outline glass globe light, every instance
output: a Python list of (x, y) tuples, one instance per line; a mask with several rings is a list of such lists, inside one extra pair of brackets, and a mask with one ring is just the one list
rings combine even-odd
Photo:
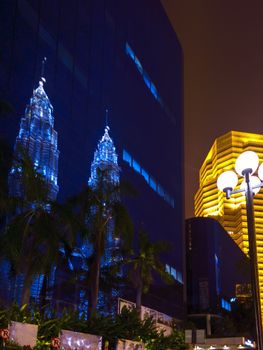
[[(260, 185), (261, 181), (260, 180), (257, 176), (250, 176), (250, 182), (252, 187), (259, 185)], [(242, 182), (240, 186), (240, 189), (247, 190), (247, 184), (245, 180), (243, 181)], [(260, 191), (260, 187), (256, 187), (258, 188), (253, 188), (252, 191), (254, 195), (258, 193)]]
[(218, 177), (217, 182), (217, 186), (219, 190), (223, 191), (228, 188), (228, 189), (232, 189), (231, 190), (235, 188), (238, 182), (238, 178), (236, 173), (233, 171), (225, 171)]
[(263, 179), (263, 163), (259, 166), (258, 171), (258, 176), (262, 181)]
[(243, 176), (243, 171), (247, 169), (251, 169), (251, 173), (249, 174), (253, 174), (256, 170), (258, 166), (259, 162), (259, 160), (258, 156), (255, 152), (251, 151), (246, 151), (239, 155), (239, 156), (236, 161), (235, 168), (236, 172), (241, 176)]

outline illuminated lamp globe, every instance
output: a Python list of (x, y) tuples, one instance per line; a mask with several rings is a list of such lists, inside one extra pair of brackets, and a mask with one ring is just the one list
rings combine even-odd
[(262, 181), (263, 179), (263, 163), (259, 166), (258, 171), (258, 176)]
[(231, 190), (235, 188), (238, 182), (238, 178), (236, 173), (233, 171), (225, 171), (219, 176), (217, 182), (217, 186), (219, 190), (223, 191), (226, 189), (231, 189)]
[(235, 168), (236, 172), (241, 176), (245, 175), (242, 173), (247, 169), (251, 169), (250, 175), (251, 174), (253, 174), (256, 170), (258, 166), (259, 162), (259, 160), (258, 156), (255, 152), (251, 151), (246, 151), (239, 155), (239, 156), (236, 161)]
[[(257, 186), (261, 184), (261, 183), (260, 179), (256, 176), (251, 176), (250, 179), (251, 187), (252, 185), (252, 191), (254, 195), (258, 193), (260, 191), (260, 187), (253, 188), (255, 186)], [(247, 184), (245, 180), (241, 182), (240, 189), (245, 190), (247, 190)]]

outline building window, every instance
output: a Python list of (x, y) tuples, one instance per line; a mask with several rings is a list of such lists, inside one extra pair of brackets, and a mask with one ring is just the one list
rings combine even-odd
[(147, 183), (149, 183), (149, 174), (145, 171), (146, 170), (142, 168), (142, 169), (141, 173)]
[(175, 280), (181, 284), (183, 284), (182, 274), (181, 272), (176, 270), (174, 267), (167, 264), (165, 266), (165, 271), (172, 276)]
[(155, 85), (147, 73), (144, 69), (140, 61), (128, 43), (126, 41), (125, 48), (126, 55), (129, 56), (134, 63), (138, 71), (142, 77), (146, 86), (154, 97), (159, 103), (170, 120), (175, 124), (175, 120), (174, 113), (172, 113), (170, 109), (163, 101)]
[(125, 50), (127, 55), (131, 58), (135, 65), (137, 69), (141, 75), (146, 85), (156, 100), (159, 102), (161, 101), (161, 98), (158, 92), (156, 87), (145, 70), (144, 70), (140, 61), (128, 43), (126, 41)]
[(221, 288), (220, 287), (220, 264), (218, 256), (215, 253), (214, 257), (215, 261), (215, 268), (216, 284), (216, 290), (218, 296), (220, 293)]
[(126, 50), (126, 54), (134, 61), (135, 59), (135, 55), (133, 51), (127, 42), (126, 43), (126, 47), (125, 45)]
[(157, 186), (155, 181), (153, 181), (155, 180), (150, 177), (150, 183), (149, 183), (151, 188), (156, 192), (157, 192)]
[(221, 307), (226, 310), (230, 312), (231, 310), (231, 304), (229, 302), (222, 298), (221, 301)]
[(136, 172), (141, 173), (141, 168), (139, 164), (136, 160), (133, 159), (132, 163), (133, 167), (133, 168)]
[(173, 208), (175, 207), (175, 203), (174, 198), (171, 197), (155, 179), (142, 167), (140, 165), (124, 148), (123, 151), (123, 160), (138, 173), (142, 175), (142, 176), (149, 186)]
[(123, 150), (123, 160), (127, 162), (131, 167), (132, 165), (132, 159), (130, 155), (127, 151)]

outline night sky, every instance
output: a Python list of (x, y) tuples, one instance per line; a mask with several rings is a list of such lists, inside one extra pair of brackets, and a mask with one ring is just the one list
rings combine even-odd
[(231, 130), (263, 133), (263, 1), (225, 0), (162, 0), (168, 14), (180, 40), (184, 52), (185, 98), (185, 161), (186, 217), (193, 217), (193, 199), (198, 186), (198, 172), (215, 138)]

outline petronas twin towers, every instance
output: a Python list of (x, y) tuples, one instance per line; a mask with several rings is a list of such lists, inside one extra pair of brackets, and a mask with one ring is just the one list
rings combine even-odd
[[(58, 182), (58, 166), (59, 152), (57, 142), (58, 135), (54, 128), (54, 121), (53, 108), (47, 95), (44, 89), (45, 78), (41, 78), (39, 85), (33, 92), (29, 105), (26, 107), (25, 114), (21, 119), (20, 128), (14, 147), (14, 152), (17, 158), (22, 147), (28, 153), (36, 170), (43, 176), (48, 185), (48, 191), (49, 200), (53, 201), (56, 200), (59, 189)], [(107, 170), (105, 181), (118, 186), (120, 177), (120, 169), (118, 165), (118, 159), (113, 142), (109, 135), (109, 126), (106, 125), (104, 134), (98, 143), (97, 148), (94, 154), (94, 159), (91, 166), (91, 173), (88, 182), (88, 186), (95, 189), (98, 183), (98, 169), (102, 170)], [(21, 168), (14, 162), (10, 171), (8, 179), (10, 197), (23, 197), (23, 192), (21, 174)], [(31, 288), (31, 295), (36, 302), (39, 298), (43, 280), (43, 275), (36, 277)], [(22, 275), (16, 282), (19, 287), (14, 287), (14, 294), (19, 298), (23, 281)], [(107, 244), (110, 253), (112, 236), (110, 231)], [(52, 280), (55, 280), (53, 275)], [(110, 262), (110, 255), (108, 257)]]
[[(57, 133), (54, 128), (54, 121), (53, 108), (47, 95), (44, 89), (45, 78), (41, 78), (38, 88), (34, 90), (30, 102), (25, 111), (25, 115), (21, 120), (19, 135), (17, 136), (14, 149), (15, 153), (19, 152), (21, 145), (28, 153), (37, 171), (46, 179), (49, 189), (49, 200), (55, 200), (59, 191), (58, 180), (58, 163), (59, 153), (57, 145)], [(109, 135), (109, 126), (106, 126), (104, 135), (98, 144), (97, 149), (94, 154), (94, 159), (91, 166), (91, 174), (87, 185), (92, 187), (96, 186), (97, 178), (98, 168), (102, 170), (107, 168), (107, 178), (111, 183), (115, 185), (119, 183), (120, 171), (118, 164), (118, 159), (113, 142)], [(14, 164), (11, 169), (9, 176), (9, 192), (11, 196), (16, 197), (21, 196), (22, 192), (20, 176), (20, 169)]]

